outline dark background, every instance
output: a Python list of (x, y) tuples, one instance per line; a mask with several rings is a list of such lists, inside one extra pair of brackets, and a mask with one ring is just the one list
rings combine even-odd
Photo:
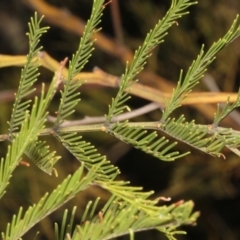
[[(240, 239), (240, 158), (224, 150), (226, 160), (214, 158), (193, 149), (192, 154), (185, 158), (174, 162), (163, 162), (103, 134), (86, 134), (85, 138), (93, 142), (98, 148), (100, 152), (106, 154), (121, 170), (123, 179), (131, 181), (132, 185), (143, 186), (145, 190), (154, 190), (156, 196), (172, 197), (173, 201), (192, 199), (195, 203), (195, 209), (200, 211), (201, 215), (195, 227), (188, 227), (182, 228), (189, 233), (183, 236), (178, 236), (178, 240), (235, 240)], [(169, 84), (176, 84), (181, 68), (186, 71), (192, 60), (197, 56), (202, 43), (208, 48), (228, 30), (237, 13), (240, 13), (240, 0), (201, 0), (198, 5), (194, 5), (189, 9), (190, 13), (178, 21), (178, 25), (171, 28), (163, 44), (155, 50), (146, 67), (147, 70), (165, 78)], [(21, 166), (15, 171), (8, 188), (7, 193), (1, 201), (1, 211), (0, 229), (4, 230), (7, 222), (11, 221), (11, 217), (21, 205), (25, 208), (40, 198), (47, 191), (51, 191), (67, 174), (71, 173), (77, 168), (79, 163), (68, 154), (58, 143), (47, 137), (49, 143), (52, 149), (57, 149), (59, 155), (63, 156), (56, 166), (59, 173), (58, 178), (48, 176), (32, 165), (28, 168)], [(112, 12), (109, 4), (105, 10), (102, 22), (102, 33), (120, 45), (126, 47), (133, 51), (142, 43), (145, 35), (165, 13), (170, 5), (170, 1), (144, 0), (119, 0), (119, 12), (121, 17), (122, 31), (122, 37), (117, 37), (113, 22), (117, 14)], [(27, 54), (28, 48), (28, 41), (25, 34), (28, 30), (27, 23), (34, 12), (29, 1), (0, 0), (0, 54), (17, 55)], [(224, 92), (235, 92), (239, 89), (240, 75), (240, 40), (238, 39), (219, 54), (216, 60), (209, 68), (208, 72), (215, 81), (220, 90)], [(42, 25), (50, 25), (51, 29), (43, 37), (41, 43), (49, 54), (60, 62), (66, 56), (70, 57), (77, 47), (79, 39), (78, 35), (63, 28), (50, 23), (45, 20)], [(81, 92), (82, 99), (73, 118), (80, 118), (86, 115), (95, 116), (100, 116), (107, 112), (107, 106), (116, 90), (93, 85), (85, 85)], [(20, 68), (9, 67), (0, 69), (0, 95), (4, 95), (8, 89), (11, 95), (8, 99), (1, 97), (0, 129), (2, 134), (8, 130), (6, 122), (9, 118), (13, 101), (11, 93), (17, 89), (20, 72)], [(104, 51), (97, 46), (92, 58), (84, 70), (91, 71), (96, 66), (114, 75), (120, 75), (124, 69), (124, 62), (120, 57)], [(69, 14), (73, 14), (86, 21), (91, 11), (92, 1), (88, 0), (47, 0), (49, 4), (65, 10)], [(25, 239), (32, 239), (36, 231), (40, 230), (42, 234), (39, 239), (53, 239), (53, 222), (61, 219), (63, 208), (47, 218), (29, 233)], [(77, 218), (81, 218), (81, 212), (87, 201), (99, 195), (105, 200), (107, 196), (98, 189), (91, 189), (80, 194), (65, 206), (70, 208), (74, 205), (78, 206)], [(195, 108), (186, 106), (176, 111), (175, 115), (185, 114), (188, 120), (195, 118), (197, 123), (211, 124), (212, 119), (207, 118), (208, 107), (203, 107), (204, 111), (199, 111)], [(136, 239), (166, 239), (164, 235), (154, 231), (138, 233)], [(135, 121), (151, 121), (158, 120), (160, 116), (159, 111), (155, 111), (140, 117)], [(129, 104), (133, 109), (142, 106), (149, 102), (133, 96)], [(49, 82), (52, 76), (51, 72), (42, 68), (39, 81)], [(150, 86), (161, 86), (161, 82), (140, 77), (140, 82)], [(207, 85), (201, 82), (195, 90), (200, 91), (209, 91)], [(5, 156), (6, 143), (1, 143), (0, 148), (1, 156)], [(225, 126), (239, 129), (239, 122), (235, 121), (233, 126), (226, 124)], [(187, 151), (189, 147), (179, 143), (180, 150)], [(57, 105), (54, 101), (49, 111), (54, 111)]]

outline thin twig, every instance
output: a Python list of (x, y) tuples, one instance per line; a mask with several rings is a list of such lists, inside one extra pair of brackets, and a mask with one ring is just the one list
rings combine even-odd
[[(133, 110), (130, 112), (125, 113), (121, 114), (118, 116), (113, 118), (112, 121), (113, 122), (118, 122), (133, 118), (147, 113), (160, 108), (160, 105), (157, 103), (151, 103), (135, 110)], [(80, 120), (70, 121), (66, 121), (61, 124), (61, 127), (65, 127), (72, 126), (88, 124), (99, 123), (104, 123), (106, 119), (105, 118), (104, 116), (97, 117), (93, 117), (85, 116), (84, 118)], [(48, 116), (47, 119), (50, 122), (55, 122), (56, 118), (52, 116)]]
[[(84, 132), (104, 132), (108, 131), (104, 123), (100, 123), (96, 124), (81, 125), (67, 126), (60, 126), (57, 131), (59, 134), (64, 133), (79, 132), (83, 133)], [(147, 130), (152, 130), (161, 131), (161, 123), (158, 121), (153, 121), (151, 122), (130, 122), (126, 123), (126, 127), (133, 128), (141, 128)], [(53, 131), (52, 128), (46, 128), (41, 130), (39, 136), (53, 135)], [(1, 134), (0, 137), (0, 141), (4, 141), (8, 139), (8, 134)], [(211, 125), (202, 125), (198, 125), (201, 126), (205, 129), (209, 129), (209, 133), (211, 133), (211, 128), (210, 130)], [(219, 131), (224, 131), (227, 129), (223, 127), (216, 127), (215, 131), (221, 132)], [(234, 135), (236, 135), (240, 136), (240, 131), (236, 130), (231, 130)], [(110, 128), (117, 123), (112, 123), (107, 127)], [(16, 134), (18, 133), (14, 133), (13, 136)]]

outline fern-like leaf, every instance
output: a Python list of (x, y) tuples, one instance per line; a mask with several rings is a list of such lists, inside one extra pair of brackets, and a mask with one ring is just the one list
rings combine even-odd
[(119, 172), (118, 168), (114, 166), (107, 160), (106, 156), (102, 155), (98, 153), (96, 148), (90, 143), (82, 140), (82, 137), (77, 135), (76, 133), (67, 133), (65, 134), (57, 135), (57, 139), (62, 143), (65, 148), (69, 150), (69, 152), (73, 154), (79, 161), (84, 163), (84, 164), (87, 169), (91, 169), (94, 165), (101, 163), (101, 168), (97, 169), (97, 179), (101, 180), (105, 179), (106, 181), (115, 179), (115, 178), (119, 173)]
[(171, 99), (167, 103), (161, 119), (161, 122), (164, 122), (173, 111), (180, 106), (182, 100), (187, 97), (187, 96), (198, 83), (203, 76), (207, 69), (208, 65), (210, 65), (215, 59), (216, 54), (225, 47), (236, 38), (240, 35), (240, 27), (238, 24), (238, 20), (239, 16), (237, 16), (228, 32), (227, 32), (223, 38), (214, 43), (206, 53), (204, 53), (203, 46), (196, 60), (194, 60), (191, 66), (190, 66), (186, 75), (183, 80), (183, 72), (181, 71), (179, 80), (177, 86), (173, 91)]
[(23, 210), (21, 207), (17, 215), (18, 216), (14, 215), (11, 223), (7, 225), (7, 229), (6, 229), (5, 233), (2, 233), (2, 238), (6, 240), (10, 240), (17, 239), (21, 238), (23, 234), (24, 234), (34, 225), (48, 215), (61, 206), (66, 202), (75, 196), (78, 192), (82, 191), (90, 185), (95, 178), (96, 173), (94, 168), (84, 177), (83, 177), (84, 164), (71, 176), (70, 174), (51, 194), (46, 193), (40, 200), (38, 203), (28, 208), (23, 217)]
[(80, 93), (75, 91), (82, 85), (78, 81), (74, 81), (73, 79), (76, 75), (76, 74), (80, 72), (88, 61), (94, 48), (93, 47), (93, 40), (90, 40), (93, 36), (98, 30), (96, 28), (100, 21), (104, 7), (104, 0), (94, 0), (93, 4), (92, 13), (90, 18), (87, 23), (77, 51), (75, 55), (73, 55), (72, 59), (69, 65), (69, 72), (67, 80), (65, 85), (64, 90), (61, 94), (62, 95), (57, 117), (54, 126), (58, 126), (70, 115), (74, 112), (75, 107), (80, 100), (79, 97)]
[(229, 99), (227, 99), (227, 102), (222, 110), (220, 112), (220, 106), (219, 103), (217, 107), (217, 111), (214, 115), (214, 119), (213, 126), (216, 126), (227, 116), (236, 108), (240, 106), (240, 89), (239, 87), (238, 95), (236, 101), (232, 104), (230, 106), (229, 101)]
[(24, 153), (35, 163), (37, 167), (38, 167), (45, 172), (51, 175), (53, 170), (53, 167), (55, 164), (61, 157), (57, 156), (55, 156), (56, 152), (55, 151), (51, 152), (49, 150), (49, 146), (47, 146), (45, 141), (34, 141), (28, 145)]
[[(29, 26), (29, 47), (30, 45), (29, 53), (27, 56), (27, 61), (22, 71), (21, 76), (20, 82), (14, 105), (12, 112), (11, 119), (9, 123), (9, 131), (10, 135), (9, 140), (13, 140), (14, 136), (13, 132), (19, 129), (19, 125), (24, 121), (25, 117), (25, 112), (30, 105), (31, 100), (22, 100), (35, 90), (31, 87), (37, 79), (38, 75), (39, 75), (38, 70), (39, 64), (38, 59), (38, 55), (42, 47), (38, 47), (39, 40), (43, 33), (47, 31), (48, 27), (40, 28), (40, 24), (43, 18), (38, 19), (36, 12), (33, 19), (32, 17)], [(52, 164), (56, 162), (58, 158), (54, 156), (53, 152), (48, 154), (47, 146), (43, 146), (43, 142), (34, 144), (30, 143), (25, 149), (25, 153), (29, 158), (35, 162), (37, 166), (41, 168), (46, 172), (50, 173), (52, 170)], [(54, 94), (56, 89), (56, 82), (57, 80), (55, 76), (49, 88), (45, 99), (43, 99), (44, 93), (44, 87), (43, 85), (41, 96), (40, 105), (43, 109), (39, 109), (40, 113), (45, 113), (47, 109), (48, 105)], [(38, 148), (38, 154), (36, 149), (37, 145), (43, 149), (39, 150)]]
[(123, 112), (124, 109), (130, 109), (125, 105), (124, 105), (126, 101), (130, 98), (125, 91), (131, 87), (131, 85), (135, 83), (135, 81), (132, 81), (140, 71), (142, 71), (147, 59), (151, 56), (151, 51), (158, 45), (163, 42), (163, 38), (167, 35), (167, 31), (175, 22), (179, 18), (188, 13), (186, 10), (190, 5), (196, 4), (196, 2), (189, 2), (189, 0), (174, 0), (171, 6), (164, 18), (157, 23), (153, 30), (148, 33), (144, 41), (143, 45), (136, 50), (133, 60), (131, 64), (127, 64), (125, 72), (122, 77), (120, 87), (118, 92), (115, 98), (113, 99), (106, 117), (106, 123), (109, 124), (114, 116), (116, 116)]
[(159, 127), (160, 131), (162, 131), (176, 139), (181, 141), (199, 150), (209, 154), (213, 156), (221, 156), (222, 154), (220, 153), (222, 149), (226, 144), (226, 140), (223, 140), (223, 138), (217, 138), (215, 135), (211, 134), (211, 132), (208, 126), (197, 125), (194, 121), (188, 122), (185, 121), (185, 118), (182, 114), (177, 120), (174, 118), (168, 118), (166, 122)]
[[(119, 197), (113, 195), (105, 205), (98, 215), (94, 214), (96, 211), (96, 207), (99, 200), (98, 198), (92, 206), (92, 201), (88, 204), (82, 220), (82, 224), (77, 226), (71, 238), (72, 239), (83, 239), (100, 240), (113, 239), (117, 237), (131, 233), (153, 229), (157, 229), (161, 231), (164, 231), (169, 234), (181, 224), (193, 224), (198, 216), (197, 213), (192, 214), (193, 205), (192, 201), (178, 204), (173, 204), (168, 207), (165, 206), (159, 207), (154, 206), (154, 209), (149, 208), (146, 212), (139, 208), (138, 204), (135, 204), (124, 201)], [(185, 214), (179, 215), (180, 210)], [(100, 226), (104, 224), (104, 228)], [(156, 205), (156, 202), (152, 203)]]
[(9, 145), (7, 154), (5, 160), (1, 158), (0, 167), (0, 198), (5, 193), (3, 192), (7, 185), (12, 173), (20, 161), (23, 154), (27, 148), (29, 153), (29, 147), (33, 142), (38, 140), (38, 137), (42, 129), (43, 129), (47, 114), (47, 108), (53, 96), (56, 86), (56, 80), (55, 77), (49, 88), (47, 93), (45, 95), (44, 87), (43, 83), (42, 88), (41, 94), (39, 99), (36, 97), (30, 113), (27, 110), (25, 113), (24, 121), (21, 128), (19, 133), (13, 135), (12, 145)]
[(4, 190), (8, 184), (9, 180), (11, 177), (12, 173), (16, 167), (19, 163), (24, 152), (31, 142), (36, 141), (39, 133), (43, 127), (45, 121), (45, 117), (43, 112), (39, 109), (42, 102), (36, 98), (30, 116), (28, 112), (25, 113), (24, 121), (22, 124), (21, 130), (14, 138), (11, 145), (9, 145), (7, 154), (5, 159), (1, 159), (0, 168), (0, 198), (4, 194)]
[(21, 77), (19, 87), (16, 95), (15, 96), (15, 101), (12, 112), (11, 117), (9, 124), (9, 132), (10, 134), (19, 129), (19, 127), (24, 120), (25, 116), (25, 112), (30, 105), (31, 100), (27, 100), (23, 101), (23, 98), (27, 97), (27, 96), (36, 90), (31, 87), (37, 79), (39, 75), (38, 70), (39, 65), (38, 58), (38, 54), (42, 47), (38, 47), (39, 40), (43, 33), (47, 31), (48, 27), (39, 28), (43, 17), (39, 19), (36, 12), (34, 16), (29, 24), (29, 33), (27, 34), (29, 37), (29, 47), (30, 45), (29, 53), (27, 56), (27, 61), (21, 73)]
[[(49, 174), (51, 174), (53, 169), (53, 165), (58, 161), (59, 157), (55, 156), (55, 152), (49, 152), (48, 148), (50, 148), (44, 143), (46, 142), (38, 141), (37, 140), (36, 138), (35, 140), (28, 144), (27, 148), (26, 148), (24, 153), (37, 165), (40, 169)], [(47, 109), (55, 93), (59, 83), (58, 74), (56, 73), (52, 80), (51, 84), (50, 85), (46, 94), (45, 93), (45, 85), (43, 84), (40, 98), (40, 102), (37, 111), (41, 114), (46, 117), (47, 113), (48, 115)]]
[(159, 138), (159, 137), (156, 131), (149, 133), (147, 132), (149, 131), (144, 130), (140, 127), (138, 128), (134, 128), (127, 126), (127, 122), (123, 123), (117, 123), (113, 125), (109, 131), (109, 133), (113, 135), (122, 141), (132, 145), (136, 148), (141, 150), (159, 159), (166, 161), (173, 161), (186, 155), (189, 152), (181, 154), (179, 152), (175, 151), (171, 151), (173, 147), (177, 144), (176, 142), (169, 144), (169, 140), (168, 140), (164, 137)]

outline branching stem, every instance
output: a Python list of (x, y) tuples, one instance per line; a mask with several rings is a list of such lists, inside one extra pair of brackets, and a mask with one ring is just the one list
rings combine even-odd
[[(113, 122), (118, 122), (134, 118), (150, 112), (160, 108), (162, 107), (157, 103), (150, 103), (146, 105), (130, 112), (125, 113), (121, 114), (118, 116), (113, 118), (112, 121)], [(80, 120), (66, 121), (61, 124), (61, 127), (73, 126), (87, 124), (98, 123), (102, 123), (105, 121), (105, 117), (103, 116), (95, 117), (85, 116), (84, 118)], [(47, 120), (50, 122), (55, 122), (55, 120), (56, 118), (52, 116), (48, 116)]]
[[(81, 133), (86, 132), (105, 132), (105, 127), (104, 123), (101, 123), (97, 124), (79, 125), (77, 124), (73, 126), (61, 126), (57, 129), (57, 133), (66, 133), (77, 132)], [(132, 122), (126, 123), (126, 127), (133, 128), (141, 128), (147, 130), (161, 130), (161, 128), (162, 124), (157, 121), (153, 121), (151, 122)], [(42, 130), (41, 131), (39, 135), (40, 136), (52, 135), (54, 133), (53, 132), (52, 128), (46, 128)], [(227, 130), (229, 128), (219, 127), (219, 126), (214, 129), (215, 132)], [(203, 125), (199, 124), (198, 126), (202, 126), (200, 127), (209, 129), (209, 133), (211, 133), (211, 125)], [(4, 141), (7, 140), (7, 134), (1, 134), (0, 137), (0, 141)], [(233, 130), (230, 131), (235, 134), (240, 136), (240, 131), (231, 129)], [(111, 128), (115, 123), (112, 123), (108, 126)], [(16, 134), (15, 132), (13, 135)]]

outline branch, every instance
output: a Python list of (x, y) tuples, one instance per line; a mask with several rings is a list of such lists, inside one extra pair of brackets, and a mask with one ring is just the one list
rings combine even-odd
[[(147, 113), (160, 108), (160, 105), (157, 103), (151, 103), (135, 110), (133, 110), (130, 112), (124, 113), (112, 119), (112, 122), (118, 122), (133, 118)], [(80, 120), (70, 121), (66, 121), (59, 126), (64, 127), (66, 127), (79, 125), (97, 123), (104, 123), (105, 121), (105, 116), (96, 117), (92, 117), (86, 116), (84, 118)], [(48, 115), (47, 120), (50, 122), (55, 122), (56, 118), (57, 117), (49, 116)]]
[[(104, 132), (107, 130), (104, 123), (100, 123), (98, 124), (93, 124), (83, 125), (61, 126), (57, 129), (57, 133), (59, 134), (77, 132)], [(129, 122), (125, 124), (125, 127), (132, 128), (141, 128), (147, 130), (160, 130), (161, 132), (161, 123), (158, 122), (160, 121), (154, 121), (150, 122)], [(53, 135), (53, 132), (52, 128), (45, 128), (40, 131), (39, 136)], [(4, 141), (8, 139), (8, 134), (1, 134), (0, 137), (0, 141)], [(209, 129), (209, 133), (211, 133), (211, 129), (212, 125), (205, 125), (197, 124), (201, 127), (206, 128), (206, 127)], [(229, 128), (220, 127), (216, 127), (215, 129), (214, 127), (215, 132), (219, 131), (219, 132), (227, 129)], [(240, 136), (240, 131), (231, 129), (232, 133)], [(109, 126), (110, 128), (117, 123), (112, 123)], [(17, 133), (17, 132), (12, 134), (14, 137)]]

